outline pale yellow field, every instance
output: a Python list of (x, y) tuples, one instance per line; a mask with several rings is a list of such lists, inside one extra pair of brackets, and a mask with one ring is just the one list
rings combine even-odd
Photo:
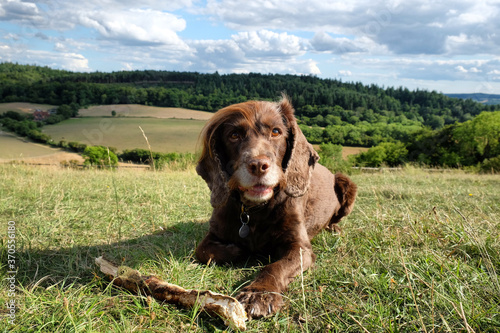
[[(345, 159), (348, 157), (346, 156), (358, 154), (362, 152), (366, 152), (369, 148), (363, 147), (352, 147), (344, 146), (342, 149), (342, 157)], [(316, 151), (320, 151), (319, 150), (320, 145), (315, 144), (313, 146)]]
[(27, 139), (18, 137), (10, 133), (0, 131), (0, 163), (12, 161), (22, 161), (28, 163), (48, 163), (50, 164), (55, 163), (57, 164), (62, 161), (76, 160), (83, 163), (83, 159), (79, 154), (68, 152), (63, 150), (32, 142)]
[(25, 102), (16, 102), (12, 103), (0, 103), (0, 114), (1, 114), (8, 111), (14, 111), (22, 113), (32, 113), (37, 109), (46, 110), (51, 109), (56, 107), (56, 106), (45, 104), (23, 103)]
[(342, 152), (342, 157), (345, 159), (348, 157), (346, 156), (358, 154), (362, 152), (366, 152), (369, 148), (361, 147), (343, 147)]
[[(189, 119), (198, 120), (209, 120), (213, 113), (201, 111), (180, 108), (160, 107), (149, 106), (134, 104), (119, 104), (117, 105), (107, 105), (91, 106), (91, 107), (79, 110), (79, 115), (83, 117), (111, 117), (111, 113), (114, 109), (116, 113), (116, 117), (141, 117), (164, 118)], [(18, 102), (13, 103), (0, 103), (0, 114), (9, 111), (14, 111), (22, 113), (32, 113), (37, 109), (46, 110), (54, 108), (57, 108), (57, 106), (45, 104), (41, 104)]]
[(133, 104), (128, 105), (107, 105), (93, 106), (86, 109), (79, 109), (79, 115), (83, 117), (110, 117), (113, 110), (116, 112), (116, 117), (142, 117), (165, 118), (187, 119), (202, 120), (208, 120), (214, 114), (209, 112), (199, 111), (180, 108), (157, 107)]
[(51, 136), (56, 143), (63, 139), (68, 142), (75, 141), (91, 145), (100, 145), (117, 148), (119, 151), (136, 148), (149, 149), (148, 145), (139, 127), (145, 132), (152, 150), (156, 152), (195, 152), (199, 134), (206, 121), (198, 120), (143, 118), (117, 117), (113, 118), (84, 117), (69, 119), (54, 125), (45, 125), (41, 131)]
[[(55, 125), (44, 126), (43, 131), (48, 134), (57, 142), (61, 140), (76, 141), (91, 145), (104, 145), (114, 147), (119, 150), (139, 148), (148, 149), (147, 143), (143, 136), (139, 126), (144, 130), (153, 151), (164, 152), (195, 152), (197, 148), (197, 142), (199, 134), (206, 120), (211, 117), (213, 113), (177, 108), (164, 108), (139, 105), (106, 105), (104, 106), (95, 106), (80, 110), (79, 113), (82, 117), (67, 120)], [(20, 159), (32, 163), (52, 160), (57, 163), (62, 160), (83, 160), (78, 154), (70, 153), (31, 142), (8, 133), (0, 133), (0, 161), (18, 160)], [(0, 113), (11, 110), (25, 113), (29, 113), (38, 108), (45, 110), (55, 107), (50, 105), (26, 103), (0, 103)], [(367, 148), (353, 147), (343, 147), (343, 157), (368, 150)], [(116, 110), (117, 117), (111, 117), (111, 110)]]

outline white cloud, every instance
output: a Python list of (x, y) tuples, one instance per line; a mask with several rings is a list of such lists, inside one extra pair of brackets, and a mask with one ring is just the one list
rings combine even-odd
[(338, 72), (339, 76), (346, 76), (344, 77), (352, 76), (352, 72), (348, 70), (341, 70)]
[(142, 2), (140, 7), (133, 1), (98, 1), (94, 0), (77, 2), (55, 2), (51, 0), (40, 1), (36, 3), (24, 2), (17, 0), (8, 0), (0, 5), (0, 18), (40, 29), (47, 29), (61, 31), (65, 31), (73, 29), (79, 25), (93, 29), (99, 33), (102, 39), (107, 39), (130, 45), (143, 44), (166, 44), (176, 48), (186, 48), (185, 44), (176, 34), (186, 28), (185, 20), (166, 11), (178, 9), (187, 5), (191, 5), (192, 0), (164, 1), (151, 1)]
[[(397, 82), (451, 82), (455, 80), (478, 82), (499, 80), (500, 55), (500, 7), (497, 0), (486, 1), (458, 0), (451, 2), (437, 2), (429, 0), (341, 0), (255, 0), (251, 1), (231, 0), (146, 0), (139, 2), (132, 0), (89, 0), (77, 2), (53, 0), (0, 0), (0, 60), (34, 63), (78, 70), (93, 70), (146, 69), (158, 69), (231, 72), (249, 72), (311, 74), (330, 76), (344, 76), (367, 83), (392, 81)], [(212, 26), (205, 22), (201, 35), (209, 38), (196, 38), (196, 22), (211, 20)], [(189, 35), (191, 39), (182, 38)]]
[(62, 68), (72, 71), (81, 71), (85, 72), (90, 71), (89, 65), (89, 61), (82, 55), (74, 53), (59, 53), (55, 55), (56, 57), (56, 61), (60, 62)]
[(2, 54), (0, 54), (0, 60), (5, 61), (9, 61), (9, 59), (5, 57), (5, 54), (6, 53), (10, 51), (11, 49), (11, 47), (7, 45), (1, 45), (0, 43), (0, 51), (1, 49), (4, 53), (5, 52), (2, 56)]
[[(336, 68), (329, 76), (346, 76), (348, 70), (351, 74), (348, 79), (352, 81), (360, 81), (368, 84), (373, 83), (388, 86), (406, 86), (411, 89), (416, 88), (452, 92), (465, 92), (467, 84), (470, 88), (470, 92), (480, 84), (489, 83), (496, 87), (500, 87), (499, 75), (494, 74), (494, 68), (500, 68), (500, 60), (470, 59), (450, 59), (445, 56), (441, 57), (431, 56), (412, 56), (396, 57), (392, 56), (380, 57), (366, 57), (360, 53), (339, 58), (331, 64)], [(452, 85), (455, 81), (458, 85)]]
[(36, 64), (42, 66), (49, 66), (55, 68), (60, 68), (72, 71), (80, 71), (84, 72), (91, 71), (89, 67), (89, 62), (87, 58), (80, 54), (69, 52), (57, 52), (34, 50), (27, 49), (24, 47), (19, 47), (13, 48), (8, 45), (4, 45), (0, 44), (1, 55), (0, 56), (0, 61), (25, 63), (32, 64)]
[(250, 32), (242, 32), (232, 35), (230, 40), (212, 40), (192, 41), (188, 44), (196, 51), (190, 60), (195, 67), (197, 63), (199, 67), (193, 69), (198, 70), (243, 73), (251, 72), (274, 73), (320, 74), (317, 63), (309, 59), (302, 60), (298, 58), (306, 53), (306, 47), (304, 40), (296, 36), (285, 33), (277, 33), (265, 30)]
[(231, 66), (238, 66), (238, 64), (244, 57), (244, 53), (233, 40), (202, 40), (200, 41), (194, 41), (189, 44), (196, 50), (192, 56), (199, 67), (209, 71), (221, 70), (228, 71)]
[[(355, 1), (335, 1), (313, 0), (257, 0), (249, 1), (227, 0), (215, 1), (217, 0), (209, 0), (206, 7), (202, 12), (212, 16), (216, 19), (223, 22), (232, 29), (241, 30), (280, 29), (299, 30), (318, 31), (325, 30), (325, 27), (338, 28), (345, 27), (347, 30), (350, 26), (349, 21), (358, 21), (353, 19), (360, 8), (366, 7), (367, 0)], [(387, 7), (384, 3), (384, 8)]]
[(347, 38), (343, 37), (334, 38), (325, 32), (317, 32), (311, 40), (310, 43), (314, 51), (321, 52), (327, 52), (339, 54), (358, 52), (363, 52), (368, 51), (364, 48), (357, 45), (356, 46), (356, 42)]
[(10, 33), (7, 34), (2, 37), (7, 40), (11, 40), (18, 41), (20, 38), (18, 34)]
[(261, 31), (241, 32), (232, 36), (232, 39), (247, 56), (262, 57), (274, 57), (272, 56), (286, 57), (302, 55), (305, 53), (305, 48), (302, 41), (299, 37), (285, 33), (277, 33), (267, 30), (259, 30)]
[(495, 1), (474, 1), (469, 3), (470, 5), (467, 10), (457, 14), (454, 19), (458, 25), (477, 25), (486, 23), (493, 19), (497, 20), (499, 12), (498, 1), (494, 0)]
[(310, 59), (306, 60), (292, 59), (285, 62), (261, 61), (254, 61), (250, 60), (240, 64), (233, 72), (238, 73), (273, 73), (284, 74), (307, 75), (317, 75), (321, 74), (316, 62)]
[(58, 1), (54, 4), (54, 0), (39, 0), (36, 2), (42, 2), (59, 6), (63, 6), (80, 10), (85, 10), (91, 8), (98, 10), (108, 11), (121, 10), (133, 8), (148, 8), (160, 11), (167, 11), (169, 12), (192, 6), (194, 2), (199, 0), (171, 0), (167, 1), (161, 0), (141, 0), (139, 4), (137, 0), (88, 0), (80, 2), (69, 2), (67, 3)]
[[(499, 9), (496, 1), (487, 2), (462, 0), (451, 3), (422, 0), (405, 1), (355, 0), (347, 2), (338, 0), (325, 2), (324, 0), (286, 0), (282, 1), (270, 0), (257, 0), (245, 2), (234, 0), (209, 0), (204, 11), (215, 20), (223, 23), (230, 28), (238, 30), (251, 31), (263, 29), (278, 30), (284, 29), (309, 31), (317, 33), (311, 42), (316, 51), (340, 53), (363, 50), (365, 48), (353, 42), (362, 38), (369, 38), (379, 46), (374, 49), (387, 49), (397, 54), (456, 54), (454, 48), (449, 45), (448, 37), (464, 35), (473, 43), (475, 36), (485, 36), (484, 30), (500, 30)], [(489, 47), (484, 52), (497, 55), (499, 50)], [(499, 36), (493, 44), (500, 44)], [(478, 28), (478, 23), (485, 26)], [(334, 39), (331, 35), (339, 36)]]
[(79, 23), (87, 27), (95, 29), (103, 38), (117, 41), (126, 44), (166, 44), (178, 48), (186, 48), (185, 43), (178, 37), (176, 33), (185, 29), (186, 21), (169, 13), (152, 10), (133, 9), (115, 12), (89, 12), (79, 18)]
[(40, 17), (40, 13), (36, 4), (35, 3), (25, 2), (18, 0), (8, 0), (0, 2), (0, 16), (2, 19), (16, 21), (22, 21)]
[(67, 52), (67, 49), (63, 43), (57, 42), (56, 42), (54, 46), (54, 50), (61, 52)]

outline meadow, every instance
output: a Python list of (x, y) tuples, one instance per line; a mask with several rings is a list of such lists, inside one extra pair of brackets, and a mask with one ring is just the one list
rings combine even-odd
[(193, 110), (182, 108), (148, 106), (136, 104), (119, 104), (117, 105), (102, 105), (92, 106), (79, 110), (79, 115), (83, 117), (108, 117), (112, 115), (112, 111), (115, 111), (117, 117), (143, 117), (166, 118), (191, 119), (196, 120), (209, 120), (214, 113), (209, 112)]
[[(116, 148), (120, 151), (127, 149), (141, 148), (148, 149), (147, 143), (139, 127), (143, 129), (154, 151), (165, 153), (174, 152), (195, 152), (198, 136), (206, 120), (211, 117), (213, 113), (177, 108), (168, 108), (129, 104), (122, 105), (107, 105), (93, 106), (79, 110), (80, 118), (73, 118), (54, 125), (47, 125), (41, 130), (52, 137), (55, 142), (63, 140), (68, 142), (75, 141), (91, 145), (102, 145)], [(31, 141), (0, 132), (0, 159), (20, 159), (50, 154), (49, 148), (45, 149), (40, 145), (34, 145)], [(33, 113), (35, 109), (47, 110), (55, 107), (50, 105), (27, 103), (0, 103), (0, 114), (9, 111), (14, 111), (22, 113)], [(111, 118), (111, 111), (116, 111), (116, 116)]]
[(35, 109), (48, 110), (54, 108), (58, 107), (57, 106), (46, 104), (42, 104), (22, 102), (13, 102), (11, 103), (0, 103), (0, 114), (4, 113), (8, 111), (15, 111), (21, 113), (28, 114), (33, 113)]
[(38, 157), (52, 154), (57, 150), (46, 145), (36, 144), (25, 138), (19, 137), (14, 134), (9, 132), (5, 132), (0, 130), (0, 159), (21, 159), (27, 157)]
[[(58, 143), (62, 140), (68, 142), (74, 141), (90, 145), (102, 145), (115, 148), (119, 151), (137, 148), (150, 149), (141, 129), (147, 137), (152, 150), (159, 153), (184, 152), (196, 153), (200, 131), (206, 122), (214, 113), (179, 108), (157, 107), (133, 104), (122, 105), (101, 105), (80, 109), (78, 118), (72, 118), (53, 125), (46, 125), (42, 128), (43, 132), (51, 136), (54, 142)], [(0, 130), (0, 162), (14, 160), (23, 161), (27, 163), (41, 163), (58, 164), (62, 161), (75, 160), (82, 161), (81, 157), (70, 152), (35, 143), (27, 138), (18, 137), (14, 134)], [(9, 111), (14, 111), (22, 113), (31, 113), (36, 109), (48, 110), (54, 106), (29, 103), (0, 103), (0, 114)], [(368, 149), (361, 147), (344, 147), (342, 153), (344, 158), (350, 155), (359, 153)], [(115, 117), (110, 116), (112, 111), (116, 112)]]
[[(208, 188), (194, 170), (157, 172), (120, 169), (116, 171), (82, 170), (0, 164), (0, 203), (1, 247), (0, 295), (2, 330), (13, 332), (205, 332), (219, 332), (227, 329), (220, 320), (194, 310), (161, 303), (111, 286), (94, 264), (95, 257), (105, 254), (107, 258), (187, 288), (206, 289), (231, 295), (247, 284), (267, 261), (263, 258), (232, 266), (199, 265), (193, 257), (194, 249), (208, 229), (206, 223), (211, 213)], [(317, 258), (314, 267), (295, 279), (284, 296), (285, 306), (273, 317), (247, 322), (248, 332), (496, 332), (500, 330), (500, 206), (500, 175), (472, 175), (459, 171), (430, 173), (419, 169), (407, 168), (401, 171), (355, 174), (350, 177), (358, 184), (359, 192), (354, 212), (342, 223), (343, 234), (320, 233), (312, 242)], [(9, 295), (10, 288), (7, 245), (14, 234), (15, 238), (15, 297)], [(13, 298), (15, 302), (15, 318), (10, 325), (6, 306)]]
[(88, 117), (90, 118), (73, 118), (54, 125), (48, 125), (43, 127), (43, 132), (49, 135), (57, 142), (64, 140), (68, 142), (73, 141), (84, 143), (88, 145), (102, 145), (116, 148), (120, 151), (127, 149), (132, 149), (137, 148), (148, 149), (148, 145), (139, 127), (141, 127), (147, 137), (152, 150), (158, 152), (195, 152), (198, 138), (200, 132), (206, 121), (196, 120), (174, 119), (120, 117), (114, 118)]

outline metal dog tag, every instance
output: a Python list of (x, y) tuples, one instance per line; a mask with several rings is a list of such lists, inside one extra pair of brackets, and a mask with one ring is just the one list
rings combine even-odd
[(242, 206), (242, 211), (240, 215), (240, 220), (242, 224), (242, 225), (239, 230), (239, 236), (242, 238), (244, 238), (248, 236), (250, 232), (250, 228), (247, 225), (250, 219), (250, 217), (248, 213), (244, 210), (244, 206)]
[(249, 235), (250, 231), (250, 229), (247, 224), (243, 224), (240, 228), (239, 231), (239, 235), (241, 238), (245, 238)]

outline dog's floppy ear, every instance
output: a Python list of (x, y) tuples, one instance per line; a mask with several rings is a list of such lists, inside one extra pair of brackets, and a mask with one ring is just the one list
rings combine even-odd
[(229, 176), (223, 167), (217, 148), (216, 135), (218, 124), (213, 122), (209, 122), (202, 131), (201, 138), (203, 146), (201, 155), (196, 168), (197, 173), (205, 180), (211, 192), (211, 205), (215, 208), (225, 204), (228, 199), (230, 191), (228, 185)]
[(291, 104), (284, 95), (282, 99), (279, 103), (279, 108), (287, 125), (289, 130), (287, 142), (287, 151), (283, 160), (282, 166), (285, 171), (286, 184), (285, 193), (293, 197), (298, 197), (305, 194), (309, 186), (312, 173), (314, 167), (319, 158), (319, 156), (310, 143), (308, 143), (304, 135), (298, 126), (294, 114), (294, 110)]

